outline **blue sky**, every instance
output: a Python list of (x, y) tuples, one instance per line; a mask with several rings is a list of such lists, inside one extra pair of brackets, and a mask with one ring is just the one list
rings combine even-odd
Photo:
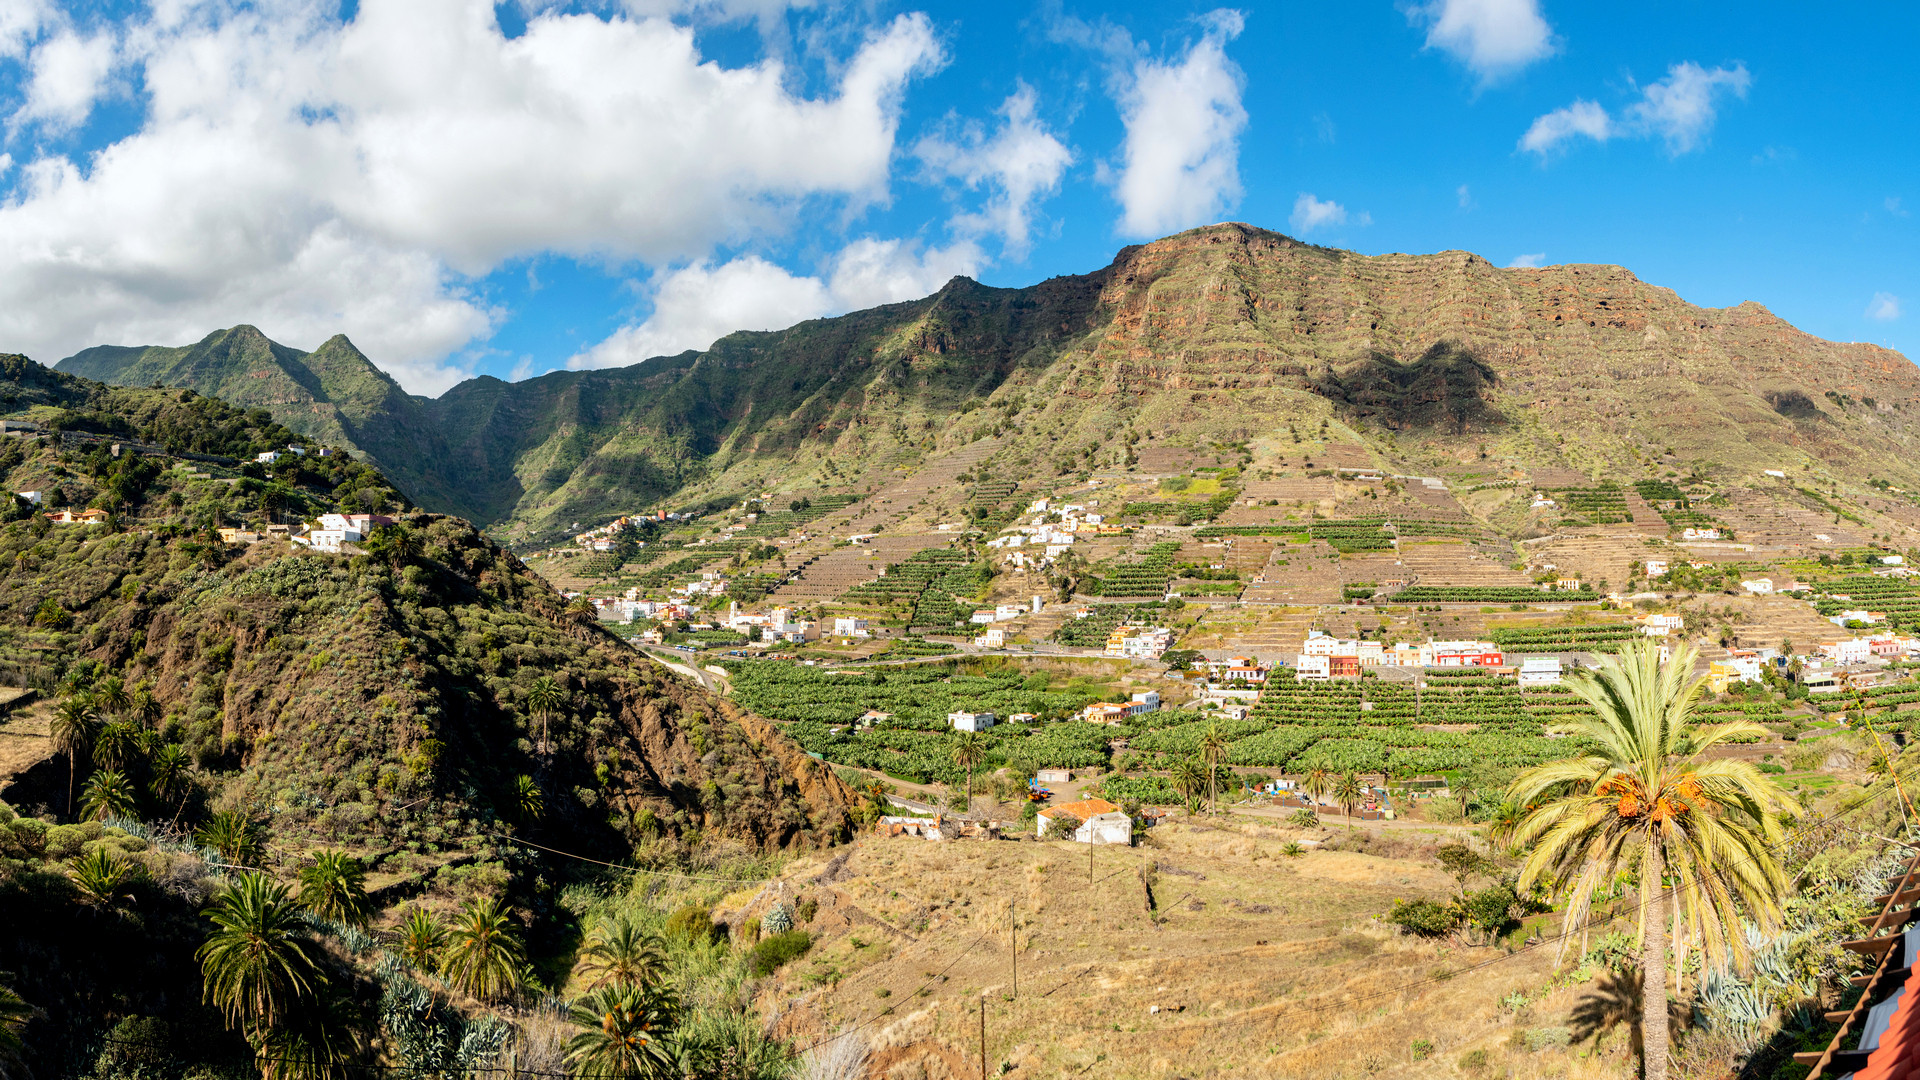
[(91, 344), (181, 343), (241, 321), (301, 348), (343, 331), (412, 390), (434, 394), (469, 373), (516, 378), (556, 368), (604, 366), (709, 343), (715, 335), (926, 294), (955, 272), (1004, 286), (1101, 267), (1119, 246), (1216, 220), (1240, 220), (1360, 252), (1471, 250), (1498, 263), (1614, 262), (1703, 306), (1757, 300), (1812, 334), (1886, 344), (1915, 357), (1918, 104), (1907, 77), (1920, 14), (1910, 5), (1855, 5), (1811, 19), (1802, 6), (1748, 4), (1737, 19), (1706, 3), (1585, 6), (1546, 0), (1160, 5), (621, 0), (564, 4), (470, 0), (70, 0), (0, 0), (0, 348), (51, 361)]

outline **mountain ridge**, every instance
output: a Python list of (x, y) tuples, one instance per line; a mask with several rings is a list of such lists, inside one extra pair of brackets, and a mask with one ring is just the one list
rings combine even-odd
[[(1593, 263), (1507, 270), (1467, 251), (1367, 256), (1308, 244), (1248, 225), (1227, 222), (1120, 249), (1108, 267), (1007, 290), (956, 277), (933, 295), (770, 331), (731, 333), (708, 348), (607, 370), (553, 372), (514, 384), (480, 376), (431, 399), (404, 394), (341, 336), (306, 355), (261, 339), (240, 352), (206, 347), (227, 330), (183, 351), (88, 349), (58, 366), (123, 383), (146, 377), (210, 392), (245, 390), (291, 427), (333, 425), (418, 501), (536, 543), (581, 522), (671, 502), (697, 503), (766, 488), (871, 487), (887, 465), (949, 450), (985, 430), (1012, 432), (1009, 466), (1087, 466), (1124, 457), (1112, 445), (1142, 425), (1175, 442), (1233, 441), (1329, 420), (1343, 438), (1391, 458), (1401, 437), (1450, 416), (1450, 436), (1495, 439), (1517, 459), (1590, 471), (1637, 466), (1656, 444), (1692, 461), (1803, 465), (1815, 459), (1841, 467), (1906, 445), (1908, 409), (1920, 409), (1920, 374), (1901, 354), (1872, 345), (1821, 341), (1750, 300), (1727, 308), (1700, 308), (1620, 267)], [(1474, 399), (1412, 405), (1452, 384), (1380, 366), (1415, 362), (1446, 341), (1483, 368)], [(236, 375), (239, 362), (311, 371), (322, 352), (343, 402), (326, 381)], [(984, 429), (967, 418), (984, 407), (999, 419)], [(1061, 440), (1098, 450), (1062, 456)], [(1456, 421), (1468, 412), (1483, 419), (1480, 430)]]

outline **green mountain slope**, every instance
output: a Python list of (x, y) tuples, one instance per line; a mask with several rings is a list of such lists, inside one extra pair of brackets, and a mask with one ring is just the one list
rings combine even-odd
[[(1012, 474), (1069, 472), (1126, 460), (1129, 439), (1195, 446), (1257, 439), (1319, 423), (1381, 464), (1452, 452), (1463, 439), (1521, 466), (1638, 475), (1652, 456), (1747, 470), (1821, 464), (1920, 485), (1906, 449), (1920, 402), (1920, 374), (1902, 356), (1874, 346), (1826, 342), (1801, 333), (1755, 304), (1706, 310), (1608, 265), (1505, 270), (1467, 253), (1368, 256), (1311, 246), (1248, 225), (1210, 226), (1121, 251), (1109, 267), (1020, 289), (995, 289), (957, 278), (933, 296), (770, 332), (731, 334), (707, 350), (606, 371), (556, 373), (512, 385), (488, 377), (464, 382), (436, 400), (363, 393), (347, 405), (305, 389), (270, 407), (290, 425), (329, 402), (344, 433), (424, 505), (464, 515), (522, 541), (547, 541), (572, 526), (651, 506), (728, 498), (754, 491), (870, 486), (902, 466), (995, 432), (1006, 439), (996, 458)], [(133, 353), (91, 351), (61, 365), (125, 384), (155, 378), (212, 393), (236, 383), (234, 357), (157, 374)], [(268, 342), (247, 355), (279, 357)]]
[[(44, 1016), (27, 1032), (36, 1071), (65, 1076), (121, 1016), (153, 1016), (182, 1030), (218, 1034), (190, 954), (207, 927), (199, 913), (227, 871), (169, 835), (234, 813), (254, 823), (263, 844), (244, 860), (287, 882), (322, 849), (347, 851), (369, 868), (376, 915), (405, 901), (447, 911), (469, 896), (500, 896), (530, 924), (530, 958), (561, 983), (579, 934), (557, 906), (559, 885), (582, 864), (547, 851), (681, 867), (717, 848), (745, 853), (822, 843), (846, 834), (849, 793), (835, 777), (770, 726), (673, 677), (612, 635), (464, 520), (414, 512), (360, 554), (319, 554), (273, 538), (249, 545), (223, 543), (214, 526), (252, 526), (356, 504), (386, 481), (350, 454), (328, 453), (268, 417), (188, 390), (112, 387), (0, 354), (0, 413), (41, 427), (0, 435), (0, 474), (11, 491), (41, 491), (48, 506), (111, 510), (108, 525), (61, 524), (18, 499), (0, 505), (0, 685), (33, 687), (43, 698), (0, 722), (0, 971)], [(88, 898), (76, 860), (99, 849), (130, 863), (124, 897)], [(83, 709), (85, 740), (72, 755), (56, 754), (48, 733), (57, 708)], [(252, 455), (294, 443), (308, 450), (262, 470)], [(236, 1044), (215, 1039), (179, 1054), (229, 1054)], [(108, 812), (135, 823), (109, 831), (83, 820)], [(102, 947), (125, 948), (132, 961), (103, 964)]]

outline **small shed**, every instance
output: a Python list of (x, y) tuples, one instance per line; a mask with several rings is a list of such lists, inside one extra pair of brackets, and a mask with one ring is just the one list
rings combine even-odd
[(1065, 768), (1043, 768), (1036, 771), (1036, 779), (1042, 783), (1066, 783), (1072, 781), (1072, 770)]

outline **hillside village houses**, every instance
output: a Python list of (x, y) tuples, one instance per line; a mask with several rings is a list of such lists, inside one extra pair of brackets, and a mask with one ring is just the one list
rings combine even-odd
[(1491, 641), (1430, 641), (1423, 645), (1397, 644), (1390, 649), (1376, 641), (1340, 639), (1316, 630), (1309, 632), (1296, 659), (1296, 681), (1314, 681), (1337, 677), (1359, 677), (1363, 668), (1384, 665), (1402, 667), (1461, 667), (1466, 666), (1499, 667), (1505, 664), (1505, 654)]
[(340, 552), (344, 543), (356, 543), (365, 539), (379, 526), (394, 524), (395, 519), (387, 516), (363, 513), (355, 514), (328, 513), (320, 515), (315, 524), (303, 535), (292, 535), (293, 542), (312, 547), (315, 551)]
[(1104, 702), (1091, 704), (1082, 709), (1081, 718), (1089, 722), (1115, 724), (1122, 722), (1128, 718), (1160, 710), (1160, 698), (1157, 690), (1133, 693), (1127, 703), (1112, 703)]
[(1157, 659), (1170, 648), (1173, 640), (1173, 632), (1170, 628), (1126, 625), (1120, 625), (1111, 630), (1105, 649), (1105, 654), (1110, 657), (1146, 659)]
[(56, 524), (105, 525), (110, 517), (107, 511), (95, 509), (77, 511), (67, 510), (57, 511), (48, 515), (48, 520)]

